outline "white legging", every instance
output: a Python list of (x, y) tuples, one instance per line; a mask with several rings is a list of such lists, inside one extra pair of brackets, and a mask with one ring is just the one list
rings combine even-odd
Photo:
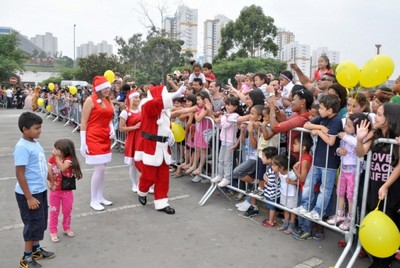
[(102, 164), (100, 165), (95, 165), (94, 168), (94, 172), (91, 179), (91, 203), (100, 203), (100, 202), (105, 200), (103, 194), (104, 182), (105, 168), (106, 164)]
[(138, 186), (138, 171), (134, 163), (132, 163), (129, 168), (129, 176), (131, 180), (132, 184), (132, 189), (137, 190)]

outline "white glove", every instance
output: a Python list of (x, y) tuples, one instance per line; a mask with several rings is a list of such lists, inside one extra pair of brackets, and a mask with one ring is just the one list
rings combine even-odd
[(80, 152), (83, 157), (86, 157), (87, 153), (89, 153), (88, 148), (86, 142), (86, 131), (80, 131), (81, 144), (80, 147)]
[(186, 90), (186, 86), (183, 84), (176, 92), (172, 93), (171, 94), (171, 98), (174, 99), (175, 99), (183, 97), (183, 94)]
[(110, 127), (109, 138), (113, 140), (117, 139), (116, 138), (116, 135), (113, 124), (114, 123), (110, 122), (109, 127)]
[(173, 146), (175, 144), (175, 140), (172, 132), (171, 132), (168, 137), (167, 141), (169, 146)]

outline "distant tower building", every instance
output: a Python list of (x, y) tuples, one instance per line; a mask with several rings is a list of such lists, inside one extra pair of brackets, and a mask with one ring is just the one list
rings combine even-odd
[(46, 32), (45, 35), (37, 35), (34, 37), (30, 38), (31, 42), (33, 43), (40, 48), (46, 53), (51, 56), (55, 56), (57, 54), (58, 50), (58, 38), (54, 37), (52, 33)]
[(90, 41), (86, 44), (82, 44), (78, 47), (77, 48), (77, 58), (81, 58), (86, 57), (92, 54), (107, 53), (110, 57), (113, 53), (113, 46), (108, 44), (106, 41), (102, 41), (102, 42), (96, 45), (91, 41)]
[(197, 49), (198, 41), (197, 43), (198, 29), (198, 9), (191, 9), (183, 5), (178, 8), (177, 17), (167, 17), (164, 21), (164, 30), (167, 36), (175, 40), (180, 40), (184, 41), (182, 48), (182, 52), (191, 51), (194, 59), (197, 59)]
[(278, 32), (275, 41), (278, 46), (278, 54), (276, 58), (280, 60), (283, 60), (282, 55), (282, 51), (285, 46), (290, 43), (295, 42), (295, 35), (291, 32), (287, 31), (283, 28), (278, 28)]
[(206, 20), (204, 23), (204, 55), (205, 59), (204, 60), (211, 63), (213, 59), (216, 55), (221, 44), (221, 29), (231, 20), (226, 17), (222, 15), (218, 15), (212, 20)]
[(314, 50), (313, 50), (312, 54), (311, 67), (312, 71), (318, 68), (318, 58), (322, 55), (326, 55), (329, 59), (331, 65), (334, 64), (339, 64), (340, 62), (340, 52), (336, 51), (328, 50), (328, 48), (326, 47), (320, 47)]
[(309, 75), (310, 73), (311, 60), (310, 55), (310, 45), (300, 44), (297, 42), (292, 42), (284, 46), (281, 52), (281, 60), (287, 63), (289, 68), (290, 63), (294, 62), (297, 64), (304, 74)]

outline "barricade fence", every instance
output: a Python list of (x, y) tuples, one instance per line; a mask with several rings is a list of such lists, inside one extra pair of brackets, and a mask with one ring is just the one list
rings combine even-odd
[[(257, 145), (254, 149), (248, 140), (249, 135), (263, 136), (260, 127), (249, 134), (244, 125), (238, 126), (237, 121), (229, 122), (235, 134), (229, 142), (227, 137), (221, 136), (221, 127), (210, 117), (205, 117), (201, 122), (197, 122), (186, 132), (184, 141), (177, 143), (171, 148), (173, 163), (186, 164), (189, 168), (187, 174), (193, 175), (192, 182), (211, 182), (209, 188), (198, 203), (203, 206), (217, 190), (229, 200), (233, 201), (226, 191), (230, 190), (261, 202), (295, 214), (309, 225), (313, 222), (338, 233), (343, 234), (347, 243), (335, 266), (341, 268), (353, 245), (358, 244), (346, 267), (352, 267), (361, 249), (361, 245), (357, 237), (359, 225), (366, 213), (366, 201), (369, 182), (371, 162), (371, 151), (368, 152), (367, 159), (357, 158), (355, 173), (355, 180), (351, 211), (347, 211), (352, 215), (348, 230), (343, 230), (338, 227), (337, 213), (339, 202), (339, 198), (333, 203), (336, 197), (336, 189), (340, 189), (341, 185), (340, 175), (343, 169), (342, 163), (332, 183), (332, 170), (328, 168), (328, 154), (331, 146), (326, 145), (325, 166), (319, 167), (314, 166), (317, 137), (313, 137), (314, 145), (311, 150), (312, 164), (302, 190), (298, 178), (296, 182), (296, 191), (295, 198), (298, 206), (289, 208), (286, 203), (282, 204), (277, 197), (268, 201), (264, 196), (264, 190), (259, 187), (264, 174), (259, 174), (262, 163), (259, 158), (261, 150), (269, 145), (267, 141), (257, 138)], [(54, 121), (59, 121), (65, 122), (64, 126), (74, 123), (72, 133), (79, 129), (82, 107), (80, 103), (72, 99), (58, 99), (53, 96), (36, 110)], [(291, 135), (300, 135), (300, 148), (303, 148), (303, 135), (311, 132), (303, 128), (294, 128), (288, 132), (287, 144), (288, 170), (290, 170), (290, 163), (294, 156)], [(112, 148), (118, 145), (123, 149), (125, 142), (126, 134), (116, 129), (116, 138), (112, 144)], [(212, 179), (223, 174), (230, 182), (222, 188)], [(318, 217), (310, 217), (305, 213), (297, 210), (303, 204), (308, 213), (318, 206)], [(391, 145), (390, 153), (397, 141), (393, 139), (379, 139), (374, 143), (386, 143)], [(325, 221), (327, 216), (334, 216), (334, 224), (329, 224)], [(276, 148), (281, 152), (281, 142), (276, 142)], [(254, 181), (240, 180), (251, 176)], [(276, 185), (275, 191), (280, 191), (280, 185)], [(225, 165), (220, 163), (226, 161), (232, 164)], [(301, 149), (297, 160), (302, 158)], [(276, 140), (280, 141), (280, 136), (278, 132)], [(387, 170), (387, 178), (392, 170)], [(287, 187), (284, 196), (289, 194)], [(386, 198), (384, 204), (384, 212), (386, 208)], [(365, 181), (360, 185), (360, 181)]]

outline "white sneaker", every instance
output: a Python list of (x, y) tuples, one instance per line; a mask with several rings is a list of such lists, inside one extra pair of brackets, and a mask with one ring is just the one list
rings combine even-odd
[(225, 187), (230, 184), (230, 180), (229, 180), (225, 178), (224, 178), (218, 183), (218, 187)]
[(90, 205), (91, 208), (97, 211), (101, 211), (105, 209), (104, 206), (103, 206), (99, 203), (91, 202)]
[(304, 214), (308, 212), (308, 210), (301, 206), (294, 208), (293, 211), (294, 212), (298, 214)]
[(247, 202), (248, 204), (247, 200), (243, 200), (245, 201), (238, 203), (234, 205), (238, 208), (246, 204)]
[(202, 180), (201, 176), (196, 176), (190, 180), (194, 183), (197, 183), (201, 181)]
[(251, 204), (246, 201), (247, 204), (245, 204), (237, 209), (240, 210), (238, 211), (244, 212), (248, 210), (250, 208)]
[(220, 182), (222, 178), (218, 175), (212, 179), (211, 180), (212, 183), (219, 183)]
[(100, 204), (105, 206), (109, 206), (113, 204), (112, 202), (105, 199), (104, 199), (100, 201)]
[(304, 213), (305, 218), (306, 217), (314, 220), (318, 220), (321, 219), (320, 214), (318, 213), (314, 210), (311, 211), (306, 213)]

